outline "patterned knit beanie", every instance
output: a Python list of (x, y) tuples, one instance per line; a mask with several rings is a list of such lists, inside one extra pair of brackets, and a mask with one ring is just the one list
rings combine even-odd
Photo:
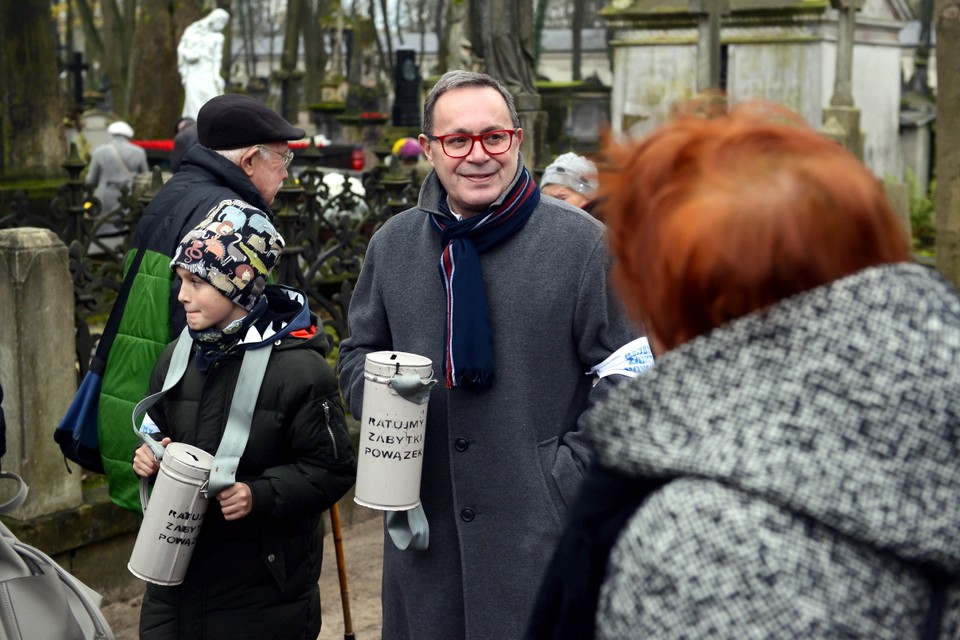
[(178, 246), (170, 265), (171, 269), (181, 267), (207, 282), (236, 304), (250, 311), (259, 299), (267, 283), (268, 276), (280, 257), (285, 243), (265, 214), (241, 200), (225, 200), (216, 205), (199, 225), (185, 235)]

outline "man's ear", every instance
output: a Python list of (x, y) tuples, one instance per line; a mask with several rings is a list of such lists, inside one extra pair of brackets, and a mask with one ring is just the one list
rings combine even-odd
[(518, 146), (522, 143), (523, 137), (523, 131), (520, 127), (516, 131), (517, 144)]
[(249, 177), (253, 176), (255, 162), (260, 160), (260, 150), (256, 147), (251, 147), (245, 151), (240, 158), (238, 165), (243, 172)]
[(435, 166), (432, 157), (432, 151), (431, 147), (430, 142), (426, 135), (420, 134), (418, 137), (418, 141), (421, 149), (428, 161), (431, 166)]

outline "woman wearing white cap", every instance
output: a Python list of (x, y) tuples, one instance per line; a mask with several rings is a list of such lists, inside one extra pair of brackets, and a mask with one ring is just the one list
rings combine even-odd
[(545, 170), (540, 185), (542, 193), (565, 201), (574, 206), (590, 212), (598, 186), (596, 166), (590, 160), (571, 152), (560, 154)]
[(122, 187), (131, 187), (135, 176), (149, 170), (145, 150), (129, 141), (135, 136), (132, 127), (124, 121), (115, 121), (106, 128), (111, 137), (110, 141), (99, 146), (92, 151), (90, 164), (85, 183), (90, 186), (96, 186), (94, 196), (99, 200), (102, 214), (111, 212), (119, 208), (119, 199)]

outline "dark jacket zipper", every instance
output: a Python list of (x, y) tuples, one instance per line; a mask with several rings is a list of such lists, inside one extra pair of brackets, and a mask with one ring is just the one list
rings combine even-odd
[(330, 409), (328, 401), (324, 401), (322, 405), (324, 413), (326, 425), (326, 428), (331, 438), (333, 449), (335, 459), (339, 460), (339, 456), (337, 448), (337, 443), (330, 425)]

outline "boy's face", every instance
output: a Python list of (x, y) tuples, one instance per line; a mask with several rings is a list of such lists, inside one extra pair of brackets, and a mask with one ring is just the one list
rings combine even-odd
[(186, 314), (186, 322), (189, 328), (195, 331), (201, 331), (212, 327), (221, 330), (235, 320), (243, 318), (248, 312), (225, 296), (217, 289), (199, 277), (181, 267), (176, 267), (176, 273), (181, 282), (178, 300), (184, 307)]

